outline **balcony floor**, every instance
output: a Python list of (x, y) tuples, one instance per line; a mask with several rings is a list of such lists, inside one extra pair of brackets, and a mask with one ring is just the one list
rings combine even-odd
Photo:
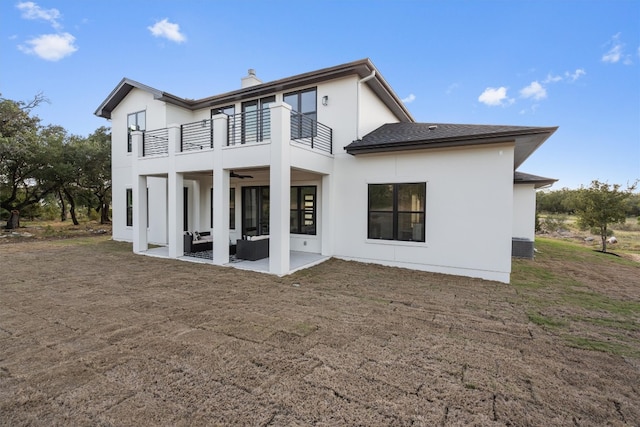
[[(322, 254), (294, 251), (290, 251), (290, 270), (288, 274), (294, 273), (296, 271), (314, 266), (327, 260), (331, 257), (320, 255)], [(234, 259), (224, 266), (245, 270), (263, 273), (269, 273), (269, 258), (265, 258), (260, 260), (254, 261)], [(142, 255), (164, 258), (169, 258), (169, 249), (165, 245), (148, 249)], [(188, 256), (180, 256), (179, 260), (197, 263), (208, 264), (212, 263), (212, 259)]]

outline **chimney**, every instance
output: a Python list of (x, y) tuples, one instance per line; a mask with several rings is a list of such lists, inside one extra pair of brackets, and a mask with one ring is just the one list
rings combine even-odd
[(241, 88), (245, 88), (261, 84), (262, 82), (261, 80), (256, 77), (256, 74), (254, 69), (250, 69), (248, 70), (248, 74), (247, 76), (242, 78), (241, 81)]

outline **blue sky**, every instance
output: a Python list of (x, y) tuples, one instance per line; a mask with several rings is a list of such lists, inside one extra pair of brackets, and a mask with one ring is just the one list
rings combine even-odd
[(44, 0), (31, 2), (4, 0), (0, 2), (0, 93), (7, 99), (26, 100), (41, 92), (51, 101), (34, 110), (44, 124), (62, 125), (69, 133), (86, 136), (108, 122), (92, 113), (124, 76), (184, 98), (203, 98), (239, 88), (241, 78), (252, 67), (264, 82), (369, 57), (419, 122), (560, 126), (559, 130), (520, 167), (521, 171), (560, 179), (553, 188), (586, 186), (594, 179), (622, 184), (640, 179), (640, 1), (544, 1), (345, 1), (138, 1)]

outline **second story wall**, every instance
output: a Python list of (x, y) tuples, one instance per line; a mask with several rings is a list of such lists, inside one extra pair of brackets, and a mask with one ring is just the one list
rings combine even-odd
[[(340, 79), (324, 83), (318, 86), (318, 121), (330, 127), (332, 130), (334, 153), (342, 152), (342, 147), (354, 140), (356, 133), (356, 111), (357, 106), (356, 99), (356, 90), (357, 80), (355, 76), (352, 76)], [(322, 101), (324, 96), (328, 97), (326, 107)]]
[(208, 110), (204, 111), (200, 110), (195, 112), (175, 105), (167, 104), (166, 107), (166, 116), (165, 123), (158, 128), (163, 128), (168, 126), (172, 124), (182, 124), (189, 123), (200, 120), (210, 118)]
[(154, 99), (152, 94), (142, 90), (134, 88), (120, 103), (112, 112), (111, 117), (112, 139), (112, 166), (115, 170), (119, 168), (131, 166), (131, 152), (128, 151), (128, 128), (127, 121), (130, 114), (135, 113), (144, 112), (145, 129), (157, 129), (165, 127), (164, 123), (166, 107), (165, 103)]
[(375, 94), (366, 84), (360, 84), (359, 117), (359, 131), (357, 137), (360, 138), (383, 125), (389, 123), (396, 123), (400, 121), (397, 118), (381, 100)]

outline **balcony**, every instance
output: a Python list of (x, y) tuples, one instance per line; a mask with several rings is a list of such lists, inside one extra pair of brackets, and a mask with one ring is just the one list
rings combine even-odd
[[(231, 146), (266, 142), (271, 143), (271, 121), (269, 108), (264, 110), (239, 113), (227, 117), (226, 141), (224, 145)], [(304, 146), (316, 151), (332, 154), (332, 129), (325, 125), (307, 116), (291, 111), (290, 121), (291, 131), (291, 142)], [(197, 151), (214, 148), (214, 120), (206, 119), (195, 122), (180, 125), (180, 134), (177, 143), (179, 152)], [(169, 150), (169, 128), (143, 131), (141, 157), (162, 156), (167, 155)]]

